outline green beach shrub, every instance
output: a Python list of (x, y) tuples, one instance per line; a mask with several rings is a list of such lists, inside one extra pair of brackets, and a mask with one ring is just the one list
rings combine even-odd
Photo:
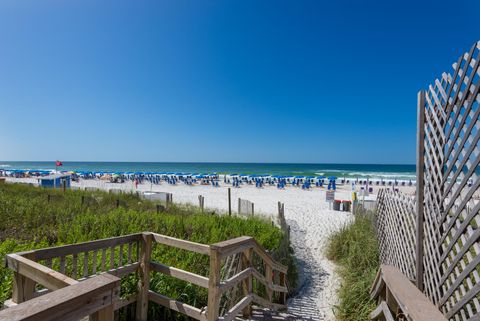
[(369, 320), (368, 314), (375, 308), (376, 304), (370, 297), (370, 289), (374, 280), (379, 267), (379, 259), (378, 244), (372, 222), (372, 214), (360, 214), (355, 216), (355, 220), (330, 237), (327, 247), (327, 257), (339, 265), (339, 274), (341, 278), (341, 284), (338, 295), (339, 297), (339, 305), (335, 307), (336, 316), (338, 320), (347, 321), (365, 321)]
[[(247, 218), (224, 215), (215, 215), (202, 213), (199, 208), (191, 206), (170, 206), (166, 211), (157, 213), (155, 203), (141, 199), (135, 194), (111, 194), (101, 191), (57, 190), (45, 189), (17, 184), (0, 185), (0, 256), (3, 260), (6, 254), (32, 249), (75, 243), (147, 231), (153, 232), (205, 244), (210, 244), (245, 235), (252, 236), (269, 251), (276, 251), (284, 236), (281, 230), (262, 218), (254, 217)], [(151, 288), (160, 293), (196, 306), (205, 306), (207, 302), (207, 290), (159, 273), (152, 273)], [(152, 259), (156, 261), (202, 275), (208, 276), (208, 257), (194, 253), (165, 246), (156, 245), (152, 253)], [(12, 281), (12, 272), (3, 265), (0, 268), (0, 304), (11, 297)], [(291, 286), (296, 286), (296, 272), (292, 250), (281, 260), (289, 265), (288, 281)], [(135, 292), (136, 286), (135, 275), (122, 279), (122, 297)], [(160, 314), (167, 319), (184, 320), (184, 316), (152, 305), (150, 313)]]

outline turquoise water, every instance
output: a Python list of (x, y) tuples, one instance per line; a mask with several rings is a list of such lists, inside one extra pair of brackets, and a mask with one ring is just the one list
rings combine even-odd
[[(336, 176), (340, 178), (358, 178), (398, 179), (415, 180), (415, 165), (388, 165), (366, 164), (303, 164), (259, 163), (184, 163), (162, 162), (63, 162), (63, 166), (60, 170), (85, 171), (128, 172), (134, 172), (138, 171), (145, 172), (184, 172), (188, 173), (253, 174), (287, 175), (298, 176)], [(0, 169), (41, 169), (50, 170), (55, 169), (55, 161), (41, 162), (22, 162), (0, 161)]]

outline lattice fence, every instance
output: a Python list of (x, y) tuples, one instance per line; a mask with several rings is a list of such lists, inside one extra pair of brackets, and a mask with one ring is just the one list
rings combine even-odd
[(476, 44), (453, 65), (453, 74), (445, 73), (430, 86), (424, 95), (425, 125), (424, 208), (425, 230), (424, 249), (424, 276), (425, 292), (450, 320), (469, 320), (479, 317), (480, 307), (479, 299), (480, 287), (480, 248), (479, 244), (480, 230), (479, 200), (480, 190), (479, 164), (480, 160), (480, 109), (479, 105), (480, 99), (479, 91), (480, 85), (480, 42)]
[[(478, 42), (454, 64), (452, 73), (445, 73), (424, 91), (419, 92), (419, 120), (417, 176), (419, 189), (417, 196), (419, 201), (418, 212), (423, 215), (417, 216), (413, 203), (396, 193), (383, 191), (379, 195), (377, 225), (381, 248), (383, 262), (395, 265), (407, 276), (411, 278), (417, 273), (422, 281), (419, 285), (434, 304), (438, 306), (448, 319), (454, 321), (480, 320), (480, 175), (480, 93), (480, 42)], [(422, 224), (422, 229), (416, 231), (422, 241), (418, 252), (423, 258), (423, 263), (415, 270), (416, 244), (416, 234), (410, 232), (417, 222), (416, 217)]]
[(377, 197), (378, 203), (376, 213), (375, 225), (380, 248), (380, 262), (383, 264), (393, 265), (400, 269), (402, 273), (412, 280), (414, 280), (416, 275), (415, 258), (415, 252), (416, 238), (415, 234), (416, 228), (415, 198), (387, 189), (381, 189)]

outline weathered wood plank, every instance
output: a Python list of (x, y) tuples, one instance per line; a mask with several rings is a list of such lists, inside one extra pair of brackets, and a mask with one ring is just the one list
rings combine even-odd
[(149, 300), (163, 306), (181, 313), (200, 321), (206, 321), (207, 319), (204, 311), (195, 307), (189, 305), (162, 295), (149, 290), (148, 296)]
[(376, 309), (370, 313), (370, 319), (373, 320), (395, 321), (385, 301), (382, 301)]
[(265, 263), (269, 265), (275, 270), (280, 272), (287, 273), (288, 269), (288, 267), (281, 264), (274, 260), (265, 250), (254, 238), (252, 241), (255, 245), (254, 249), (255, 253), (261, 257)]
[(206, 288), (208, 288), (209, 278), (202, 276), (186, 271), (176, 268), (164, 265), (160, 263), (156, 262), (150, 262), (150, 269), (154, 271), (162, 273), (193, 284)]
[(210, 251), (210, 247), (207, 245), (193, 242), (179, 239), (159, 234), (153, 233), (154, 242), (158, 243), (178, 248), (199, 253), (205, 255), (209, 255)]
[[(253, 260), (253, 249), (251, 248), (246, 250), (245, 250), (242, 255), (242, 267), (245, 271), (247, 269), (251, 269), (250, 272), (251, 272), (248, 278), (244, 279), (242, 283), (242, 292), (244, 296), (247, 296), (253, 293), (253, 276), (252, 278), (253, 263), (252, 258)], [(250, 317), (252, 313), (252, 309), (251, 305), (248, 305), (243, 311), (243, 316), (244, 318), (248, 318)]]
[(235, 305), (227, 312), (225, 316), (219, 318), (218, 320), (226, 321), (230, 321), (235, 319), (240, 312), (250, 305), (253, 301), (253, 295), (249, 295), (244, 297)]
[(143, 233), (142, 238), (140, 245), (140, 254), (139, 258), (140, 264), (140, 268), (138, 269), (139, 275), (138, 291), (136, 313), (136, 321), (147, 321), (148, 304), (149, 296), (148, 292), (150, 283), (150, 265), (152, 245), (153, 239), (153, 235), (149, 233)]
[[(29, 300), (34, 297), (36, 283), (32, 280), (21, 274), (15, 271), (13, 279), (12, 303), (17, 304)], [(35, 252), (30, 252), (28, 253), (24, 253), (23, 257), (30, 260), (35, 261)], [(8, 256), (7, 258), (7, 267), (8, 265)]]
[(209, 275), (208, 294), (208, 298), (207, 321), (216, 321), (219, 315), (220, 293), (220, 272), (221, 264), (220, 255), (216, 247), (211, 247), (210, 252), (210, 268)]
[(86, 242), (68, 245), (35, 250), (36, 259), (39, 260), (58, 257), (86, 252), (119, 245), (137, 241), (140, 239), (141, 235), (140, 233), (135, 234), (105, 239)]
[(384, 282), (386, 287), (393, 298), (403, 312), (408, 315), (411, 321), (448, 321), (437, 308), (437, 307), (430, 302), (427, 297), (414, 286), (402, 273), (398, 268), (386, 265), (382, 265), (380, 279), (376, 282)]
[(82, 282), (52, 292), (7, 309), (0, 311), (0, 320), (5, 321), (47, 321), (60, 320), (65, 321), (76, 320), (112, 305), (115, 299), (118, 298), (120, 282), (118, 278), (107, 274), (95, 277)]
[(23, 257), (16, 254), (7, 254), (7, 266), (15, 272), (42, 285), (47, 288), (51, 290), (57, 290), (67, 286), (77, 284), (77, 281), (38, 263), (27, 259)]
[(223, 280), (220, 284), (220, 292), (224, 292), (242, 282), (248, 278), (250, 278), (252, 275), (253, 268), (250, 267), (243, 270), (237, 274), (224, 281)]

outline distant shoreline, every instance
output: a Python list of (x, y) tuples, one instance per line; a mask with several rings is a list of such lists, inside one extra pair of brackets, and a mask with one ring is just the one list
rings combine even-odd
[[(203, 174), (207, 173), (228, 174), (244, 174), (294, 176), (335, 176), (339, 178), (352, 179), (405, 180), (415, 180), (415, 165), (373, 164), (309, 164), (287, 163), (203, 163), (177, 162), (69, 162), (65, 161), (59, 170), (66, 171), (113, 172), (144, 172), (167, 173), (196, 173)], [(51, 161), (45, 162), (34, 162), (22, 161), (18, 162), (0, 161), (0, 170), (55, 170), (55, 163)]]

